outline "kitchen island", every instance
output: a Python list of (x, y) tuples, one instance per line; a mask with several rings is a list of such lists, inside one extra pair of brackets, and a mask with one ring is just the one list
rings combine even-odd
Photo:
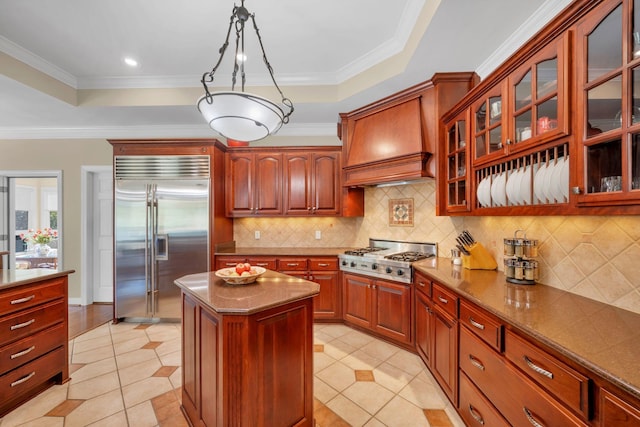
[(73, 270), (58, 271), (49, 269), (37, 269), (23, 270), (1, 269), (0, 277), (0, 417), (52, 385), (66, 383), (69, 379), (68, 350), (68, 276)]
[(319, 284), (268, 270), (255, 283), (246, 285), (228, 285), (212, 272), (188, 275), (174, 281), (182, 292), (182, 409), (192, 425), (211, 426), (313, 426), (313, 297), (319, 293)]

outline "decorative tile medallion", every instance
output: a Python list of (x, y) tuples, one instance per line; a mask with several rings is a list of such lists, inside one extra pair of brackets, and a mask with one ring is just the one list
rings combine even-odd
[(414, 226), (414, 202), (413, 198), (406, 198), (404, 199), (389, 199), (389, 226)]

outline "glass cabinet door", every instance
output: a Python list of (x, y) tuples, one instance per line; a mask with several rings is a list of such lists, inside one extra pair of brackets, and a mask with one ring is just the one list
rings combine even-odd
[(451, 212), (468, 210), (467, 165), (468, 165), (467, 152), (467, 112), (465, 112), (447, 126), (447, 169), (446, 173), (447, 187), (447, 211)]
[(580, 202), (605, 205), (614, 200), (618, 203), (637, 201), (640, 196), (640, 130), (640, 35), (640, 0), (612, 0), (606, 2), (592, 14), (579, 24), (577, 53), (584, 66), (580, 68), (578, 102), (585, 110), (580, 123), (582, 132), (579, 136), (585, 147), (579, 159), (579, 185), (573, 192), (581, 194)]
[(476, 103), (473, 109), (473, 128), (474, 160), (480, 162), (504, 154), (503, 143), (503, 134), (504, 130), (503, 111), (504, 106), (501, 87), (500, 85), (490, 93), (480, 102)]

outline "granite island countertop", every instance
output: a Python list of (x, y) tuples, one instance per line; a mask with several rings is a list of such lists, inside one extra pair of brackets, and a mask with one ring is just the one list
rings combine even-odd
[(345, 252), (345, 251), (354, 248), (326, 247), (237, 247), (233, 248), (228, 248), (217, 250), (214, 254), (220, 256), (237, 255), (248, 256), (246, 255), (261, 256), (336, 256)]
[(257, 279), (255, 283), (244, 285), (229, 285), (222, 279), (216, 276), (214, 272), (207, 272), (188, 275), (175, 280), (175, 284), (188, 294), (218, 313), (244, 315), (252, 314), (260, 311), (317, 295), (320, 290), (320, 284), (273, 271), (268, 269), (264, 274)]
[(503, 273), (499, 271), (471, 270), (452, 265), (449, 258), (439, 258), (414, 262), (413, 266), (419, 271), (455, 291), (462, 296), (564, 355), (598, 374), (640, 399), (640, 364), (637, 359), (640, 352), (640, 314), (625, 310), (542, 284), (528, 285), (516, 285), (508, 283)]
[(6, 289), (58, 277), (66, 276), (75, 272), (75, 270), (62, 270), (39, 268), (33, 269), (2, 269), (0, 277), (0, 289)]

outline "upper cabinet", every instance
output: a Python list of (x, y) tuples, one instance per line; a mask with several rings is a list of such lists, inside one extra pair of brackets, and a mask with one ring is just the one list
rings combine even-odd
[[(438, 176), (438, 215), (548, 215), (571, 214), (639, 214), (640, 207), (640, 0), (575, 0), (443, 116), (445, 131), (441, 138), (439, 151), (445, 160)], [(469, 137), (460, 138), (462, 123)]]
[(579, 206), (637, 205), (640, 200), (640, 82), (640, 0), (603, 1), (599, 8), (579, 23), (577, 35), (578, 41), (577, 55), (578, 105), (582, 107), (579, 116), (579, 141), (577, 177), (575, 185), (572, 189), (576, 194)]
[(280, 147), (276, 150), (271, 146), (268, 150), (257, 148), (229, 148), (225, 158), (226, 171), (225, 176), (226, 214), (230, 217), (263, 216), (308, 216), (312, 215), (337, 216), (362, 216), (364, 212), (364, 199), (362, 189), (344, 189), (341, 184), (341, 147)]

